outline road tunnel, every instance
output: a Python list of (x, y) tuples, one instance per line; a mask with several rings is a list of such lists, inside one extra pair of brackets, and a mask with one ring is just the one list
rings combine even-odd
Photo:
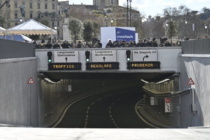
[(148, 81), (157, 81), (173, 75), (173, 73), (104, 73), (79, 73), (57, 72), (49, 72), (40, 74), (41, 87), (41, 91), (43, 96), (42, 100), (43, 106), (43, 125), (48, 127), (71, 128), (151, 128), (152, 126), (148, 124), (141, 120), (137, 113), (135, 108), (137, 103), (143, 99), (144, 91), (142, 87), (146, 84), (142, 82), (141, 79), (144, 79)]

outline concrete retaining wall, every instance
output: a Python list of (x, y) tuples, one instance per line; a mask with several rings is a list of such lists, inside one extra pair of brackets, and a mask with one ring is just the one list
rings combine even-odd
[[(195, 126), (199, 125), (208, 126), (210, 125), (210, 113), (209, 109), (210, 103), (210, 85), (209, 87), (210, 79), (210, 57), (205, 57), (202, 55), (198, 56), (197, 54), (196, 56), (186, 55), (182, 57), (181, 66), (180, 85), (181, 89), (186, 89), (191, 87), (191, 86), (187, 84), (191, 77), (195, 84), (195, 93), (194, 100), (190, 99), (186, 99), (185, 102), (189, 102), (190, 101), (194, 102), (193, 106), (196, 110), (191, 118), (193, 118), (191, 122), (192, 125)], [(185, 120), (187, 121), (189, 120), (187, 116), (186, 116)], [(186, 112), (188, 110), (183, 110), (183, 112)]]
[[(30, 58), (23, 58), (3, 60), (0, 60), (0, 115), (0, 123), (3, 124), (7, 124), (21, 126), (38, 126), (39, 107), (38, 108), (39, 100), (39, 93), (37, 77), (37, 59), (34, 57)], [(30, 77), (34, 80), (34, 84), (28, 84)]]

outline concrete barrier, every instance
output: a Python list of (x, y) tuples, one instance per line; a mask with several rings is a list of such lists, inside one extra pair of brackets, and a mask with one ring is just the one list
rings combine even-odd
[(10, 59), (4, 60), (0, 60), (0, 95), (0, 123), (3, 124), (7, 124), (15, 126), (38, 126), (39, 120), (39, 94), (37, 74), (37, 59), (34, 57), (28, 58), (30, 57), (26, 58)]

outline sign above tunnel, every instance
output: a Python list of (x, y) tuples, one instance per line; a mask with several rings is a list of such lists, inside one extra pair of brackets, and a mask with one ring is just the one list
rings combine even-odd
[(89, 62), (91, 63), (86, 63), (86, 69), (89, 70), (108, 70), (115, 69), (119, 69), (119, 62)]
[(79, 62), (79, 55), (78, 51), (54, 51), (54, 56), (53, 54), (54, 58), (54, 62), (56, 63), (59, 62), (63, 63), (62, 62), (70, 63), (68, 62)]
[(116, 50), (94, 50), (96, 51), (92, 51), (91, 55), (92, 53), (92, 62), (116, 62), (117, 60), (116, 54)]
[(157, 52), (157, 50), (133, 50), (133, 61), (158, 61)]
[(127, 69), (160, 69), (160, 62), (156, 61), (150, 61), (146, 62), (127, 62)]
[(81, 70), (81, 63), (49, 63), (48, 65), (48, 69), (51, 70)]

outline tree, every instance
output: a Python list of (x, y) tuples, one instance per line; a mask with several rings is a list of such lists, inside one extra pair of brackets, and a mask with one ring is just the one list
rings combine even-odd
[(200, 17), (202, 18), (200, 19), (207, 20), (210, 16), (210, 9), (209, 9), (205, 7), (204, 7), (202, 11), (204, 12), (202, 13), (201, 13)]
[(92, 40), (93, 36), (93, 26), (92, 22), (88, 21), (84, 23), (83, 36), (84, 40), (88, 42)]
[(167, 30), (167, 34), (170, 39), (171, 37), (171, 44), (172, 42), (172, 37), (177, 35), (177, 26), (175, 21), (171, 20), (167, 22), (168, 27)]
[(94, 21), (93, 23), (92, 21), (93, 27), (93, 37), (97, 38), (96, 37), (98, 36), (99, 32), (99, 28), (100, 28), (98, 23)]
[(69, 22), (69, 28), (72, 38), (76, 44), (76, 41), (78, 38), (82, 29), (82, 22), (80, 20), (73, 18), (71, 18)]

